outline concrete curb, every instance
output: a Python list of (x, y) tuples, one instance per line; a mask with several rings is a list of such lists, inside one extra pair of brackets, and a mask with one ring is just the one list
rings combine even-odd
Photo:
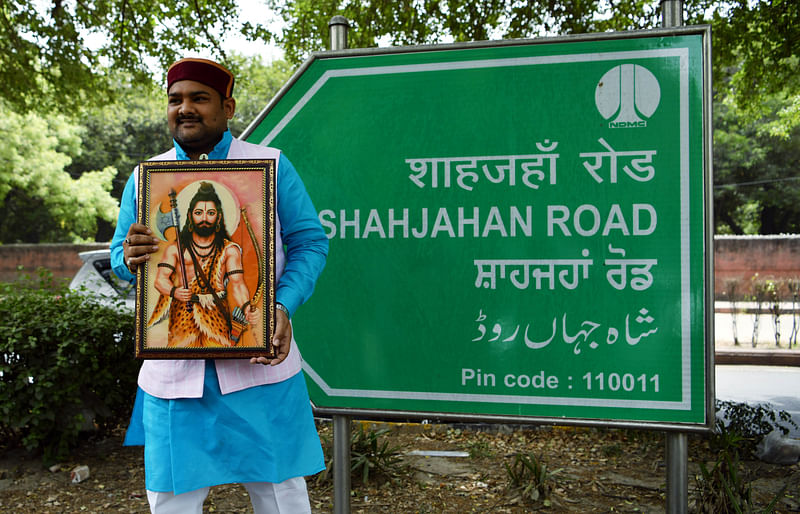
[(715, 364), (728, 365), (761, 365), (784, 366), (796, 366), (800, 367), (800, 350), (777, 349), (773, 350), (743, 349), (726, 349), (715, 349)]

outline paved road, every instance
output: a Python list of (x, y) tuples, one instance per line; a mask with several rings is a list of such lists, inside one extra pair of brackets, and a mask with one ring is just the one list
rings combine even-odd
[[(716, 397), (720, 400), (729, 400), (751, 404), (764, 403), (771, 403), (776, 410), (782, 410), (790, 413), (794, 422), (800, 425), (800, 367), (740, 365), (716, 365), (715, 369)], [(800, 438), (800, 429), (794, 428), (789, 435), (795, 438)]]

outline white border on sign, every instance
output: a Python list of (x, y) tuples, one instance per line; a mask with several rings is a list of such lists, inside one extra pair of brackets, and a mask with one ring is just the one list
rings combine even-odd
[(440, 401), (580, 406), (677, 410), (691, 410), (691, 351), (690, 226), (689, 57), (689, 48), (670, 48), (649, 50), (587, 53), (583, 54), (511, 58), (388, 66), (380, 66), (326, 71), (266, 136), (259, 144), (265, 147), (282, 131), (320, 89), (332, 78), (423, 72), (460, 70), (487, 68), (638, 59), (679, 57), (680, 184), (681, 219), (680, 224), (681, 256), (681, 401), (633, 400), (622, 400), (564, 397), (543, 397), (535, 396), (421, 392), (331, 388), (307, 361), (303, 361), (303, 369), (327, 396), (407, 400), (433, 400)]

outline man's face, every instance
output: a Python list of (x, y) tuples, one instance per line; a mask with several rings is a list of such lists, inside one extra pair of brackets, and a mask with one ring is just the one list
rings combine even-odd
[(189, 153), (209, 153), (220, 139), (223, 133), (227, 128), (227, 122), (234, 115), (235, 103), (232, 98), (222, 100), (220, 94), (212, 88), (196, 81), (188, 80), (182, 80), (172, 84), (168, 92), (168, 105), (167, 114), (169, 127), (173, 137)]
[(214, 233), (219, 215), (219, 210), (215, 203), (211, 201), (198, 201), (191, 214), (196, 233), (202, 237), (207, 237)]

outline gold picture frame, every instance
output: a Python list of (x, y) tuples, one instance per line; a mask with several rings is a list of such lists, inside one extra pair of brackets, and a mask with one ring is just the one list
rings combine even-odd
[(250, 160), (148, 161), (140, 163), (138, 170), (138, 222), (147, 226), (160, 241), (157, 250), (137, 272), (136, 329), (136, 357), (146, 359), (204, 359), (265, 357), (273, 358), (277, 355), (272, 342), (275, 329), (275, 251), (276, 160), (272, 159)]

